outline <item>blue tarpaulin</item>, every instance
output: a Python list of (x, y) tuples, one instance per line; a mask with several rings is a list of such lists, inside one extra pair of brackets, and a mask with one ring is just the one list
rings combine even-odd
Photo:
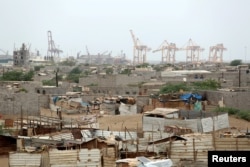
[(188, 93), (186, 94), (182, 94), (184, 95), (180, 96), (180, 100), (181, 99), (185, 101), (190, 101), (191, 98), (198, 99), (196, 100), (201, 100), (202, 98), (202, 96), (196, 93)]
[(52, 99), (54, 104), (56, 104), (56, 103), (59, 99), (59, 97), (58, 96), (54, 96), (56, 97), (52, 97), (54, 98)]

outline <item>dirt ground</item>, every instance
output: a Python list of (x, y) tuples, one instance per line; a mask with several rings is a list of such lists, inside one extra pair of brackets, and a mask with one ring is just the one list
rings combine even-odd
[(250, 131), (250, 122), (245, 120), (236, 118), (232, 116), (229, 116), (229, 123), (230, 127), (235, 127), (242, 130), (243, 129), (247, 130), (245, 129), (249, 128)]
[(3, 167), (9, 167), (8, 158), (8, 156), (7, 156), (3, 155), (5, 156), (0, 156), (0, 166)]
[[(142, 116), (141, 114), (131, 115), (103, 115), (99, 114), (99, 111), (91, 111), (93, 112), (88, 115), (93, 115), (97, 116), (97, 120), (99, 123), (100, 130), (101, 129), (106, 130), (108, 129), (112, 131), (124, 131), (125, 127), (129, 130), (132, 131), (141, 131), (142, 129)], [(76, 119), (83, 116), (86, 116), (86, 113), (78, 114), (68, 114), (62, 113), (62, 117), (65, 118), (72, 119)], [(44, 109), (42, 110), (41, 111), (41, 115), (48, 116), (58, 117), (56, 113), (57, 112), (52, 112), (49, 110)]]
[[(90, 114), (97, 115), (100, 129), (107, 130), (107, 129), (115, 131), (121, 131), (125, 129), (125, 126), (128, 130), (133, 131), (141, 131), (142, 129), (142, 114), (130, 115), (103, 115), (99, 114), (99, 111), (94, 111)], [(241, 130), (249, 128), (250, 130), (250, 122), (245, 120), (239, 119), (232, 116), (229, 116), (229, 123), (230, 127), (233, 127), (237, 128)], [(78, 114), (68, 114), (62, 113), (62, 118), (67, 118), (76, 119), (82, 116), (86, 115), (86, 113)], [(42, 109), (44, 110), (41, 110), (41, 115), (43, 115), (57, 117), (56, 112), (52, 112), (49, 110)]]

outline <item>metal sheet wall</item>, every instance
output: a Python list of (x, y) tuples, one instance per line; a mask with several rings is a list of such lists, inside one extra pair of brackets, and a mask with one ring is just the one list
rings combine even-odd
[(81, 149), (78, 154), (79, 158), (80, 161), (78, 161), (77, 166), (78, 167), (101, 167), (101, 157), (100, 150), (98, 149), (90, 149), (92, 150), (85, 149)]
[(57, 150), (51, 150), (49, 153), (50, 163), (51, 167), (76, 167), (77, 161), (77, 150), (63, 150), (65, 151)]
[(19, 166), (26, 167), (40, 167), (41, 163), (41, 154), (29, 153), (22, 153), (10, 152), (9, 155), (9, 166), (12, 167), (21, 167)]

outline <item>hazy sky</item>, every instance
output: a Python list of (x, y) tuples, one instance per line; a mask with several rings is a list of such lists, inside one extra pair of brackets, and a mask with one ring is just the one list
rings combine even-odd
[[(228, 50), (224, 52), (224, 59), (229, 61), (235, 59), (250, 60), (250, 0), (0, 0), (0, 26), (0, 49), (8, 51), (12, 53), (14, 46), (20, 48), (22, 43), (31, 44), (31, 51), (38, 49), (43, 56), (47, 53), (48, 44), (47, 31), (52, 31), (53, 40), (57, 46), (64, 51), (62, 56), (76, 55), (80, 50), (82, 54), (86, 54), (85, 46), (88, 46), (89, 52), (93, 54), (101, 53), (105, 51), (112, 51), (112, 56), (116, 56), (122, 51), (126, 54), (127, 58), (132, 59), (133, 49), (133, 42), (129, 30), (132, 29), (136, 37), (138, 37), (143, 44), (147, 45), (153, 49), (157, 49), (165, 39), (169, 42), (176, 43), (177, 47), (184, 47), (190, 38), (198, 45), (206, 49), (202, 54), (202, 59), (208, 59), (209, 47), (222, 42)], [(148, 60), (161, 60), (161, 52), (154, 53), (150, 52), (146, 55)], [(185, 51), (180, 51), (176, 53), (176, 60), (185, 60)]]

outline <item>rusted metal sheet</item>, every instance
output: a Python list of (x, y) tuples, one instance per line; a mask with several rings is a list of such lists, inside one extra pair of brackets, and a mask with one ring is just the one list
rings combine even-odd
[(75, 139), (81, 139), (82, 137), (81, 130), (79, 129), (72, 129), (71, 131), (73, 136), (74, 136)]
[(177, 134), (180, 135), (191, 133), (192, 133), (192, 130), (188, 128), (183, 127), (179, 127), (175, 125), (173, 126), (164, 126), (165, 130), (164, 128), (164, 132)]
[(13, 127), (13, 125), (14, 121), (11, 119), (5, 119), (5, 127)]

